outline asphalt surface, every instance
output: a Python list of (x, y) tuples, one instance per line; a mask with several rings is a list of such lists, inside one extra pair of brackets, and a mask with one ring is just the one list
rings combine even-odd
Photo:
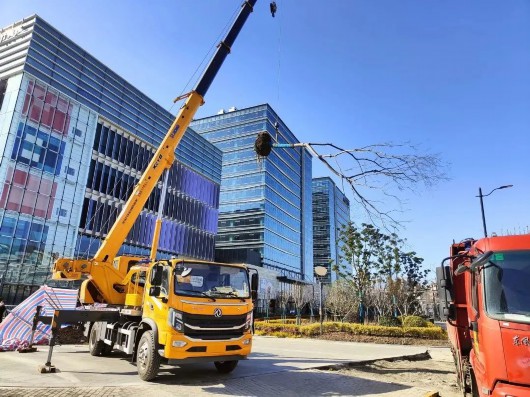
[(413, 356), (426, 352), (426, 347), (369, 344), (346, 342), (323, 341), (310, 339), (281, 339), (265, 337), (255, 337), (251, 356), (240, 364), (230, 375), (219, 374), (211, 363), (188, 365), (177, 367), (163, 366), (157, 378), (151, 383), (142, 382), (137, 375), (136, 368), (127, 357), (119, 353), (114, 353), (109, 357), (91, 357), (87, 345), (68, 345), (55, 347), (52, 362), (57, 368), (57, 373), (39, 374), (36, 368), (46, 362), (48, 347), (39, 347), (39, 352), (23, 354), (15, 352), (0, 353), (0, 396), (114, 396), (140, 394), (144, 397), (153, 396), (162, 397), (168, 395), (198, 396), (209, 395), (268, 396), (358, 395), (369, 396), (424, 396), (425, 388), (416, 389), (412, 386), (372, 379), (363, 379), (341, 374), (336, 371), (325, 371), (321, 369), (342, 367), (355, 362)]

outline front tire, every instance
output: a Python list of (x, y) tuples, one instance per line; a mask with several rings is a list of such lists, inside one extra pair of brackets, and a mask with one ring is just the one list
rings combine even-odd
[(142, 335), (138, 344), (137, 357), (137, 369), (140, 378), (145, 381), (152, 381), (158, 374), (162, 357), (158, 354), (157, 348), (157, 344), (155, 340), (154, 333), (152, 330), (147, 330)]
[(233, 360), (229, 361), (215, 361), (214, 364), (218, 372), (223, 374), (227, 374), (231, 372), (235, 369), (238, 364), (238, 360)]
[(93, 356), (98, 356), (102, 355), (103, 351), (105, 348), (105, 343), (101, 340), (99, 338), (98, 327), (94, 324), (93, 324), (90, 329), (88, 342), (90, 354)]

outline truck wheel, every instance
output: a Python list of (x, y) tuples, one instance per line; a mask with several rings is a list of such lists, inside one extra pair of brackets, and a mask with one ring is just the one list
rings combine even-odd
[(99, 335), (95, 324), (94, 323), (91, 327), (89, 335), (89, 339), (88, 341), (90, 354), (93, 356), (100, 356), (102, 353), (106, 345), (103, 341), (99, 339)]
[(227, 374), (231, 372), (235, 369), (238, 364), (238, 360), (234, 360), (230, 361), (215, 361), (214, 364), (218, 372), (223, 374)]
[(137, 352), (137, 369), (140, 378), (145, 381), (149, 381), (153, 379), (157, 376), (161, 362), (161, 358), (157, 350), (157, 344), (155, 340), (154, 333), (152, 330), (147, 330), (142, 335), (139, 342)]
[(109, 345), (105, 343), (104, 344), (101, 354), (102, 356), (106, 356), (110, 355), (113, 349), (113, 346)]

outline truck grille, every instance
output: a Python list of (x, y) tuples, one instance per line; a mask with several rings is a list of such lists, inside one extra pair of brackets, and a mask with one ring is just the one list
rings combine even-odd
[[(189, 337), (194, 339), (211, 340), (220, 340), (225, 339), (238, 338), (242, 336), (244, 331), (244, 326), (246, 319), (246, 314), (240, 315), (227, 315), (217, 318), (212, 315), (199, 315), (183, 313), (184, 334)], [(217, 328), (230, 328), (228, 329), (220, 330)], [(229, 329), (234, 327), (240, 327), (235, 329)]]

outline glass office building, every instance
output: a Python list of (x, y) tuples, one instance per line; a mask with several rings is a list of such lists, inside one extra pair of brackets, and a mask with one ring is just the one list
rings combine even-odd
[[(33, 16), (0, 30), (0, 294), (10, 302), (19, 301), (48, 279), (53, 260), (58, 257), (89, 257), (95, 253), (171, 123), (174, 116), (158, 105), (39, 17)], [(162, 257), (180, 255), (210, 260), (214, 259), (214, 243), (217, 229), (222, 152), (189, 128), (176, 151), (177, 160), (169, 172), (169, 185), (163, 212), (164, 216), (158, 254)], [(159, 204), (161, 183), (159, 183), (127, 238), (120, 253), (148, 255)]]
[(278, 271), (281, 275), (295, 279), (312, 278), (312, 243), (311, 190), (312, 168), (311, 157), (305, 148), (275, 149), (263, 162), (258, 162), (253, 148), (258, 132), (268, 131), (278, 143), (298, 143), (299, 141), (269, 105), (265, 104), (239, 110), (232, 108), (228, 112), (222, 111), (217, 115), (197, 120), (191, 124), (192, 128), (223, 151), (223, 162), (219, 213), (219, 226), (216, 244), (217, 255), (225, 261), (231, 258), (241, 258), (240, 253), (250, 249), (259, 253), (262, 266)]
[(332, 266), (336, 264), (347, 265), (341, 257), (341, 247), (343, 243), (339, 241), (341, 228), (350, 221), (350, 204), (348, 199), (344, 194), (329, 177), (322, 177), (312, 179), (313, 234), (313, 258), (314, 266), (323, 266), (327, 268), (328, 272), (326, 276), (327, 282), (335, 281), (337, 273), (332, 271)]

